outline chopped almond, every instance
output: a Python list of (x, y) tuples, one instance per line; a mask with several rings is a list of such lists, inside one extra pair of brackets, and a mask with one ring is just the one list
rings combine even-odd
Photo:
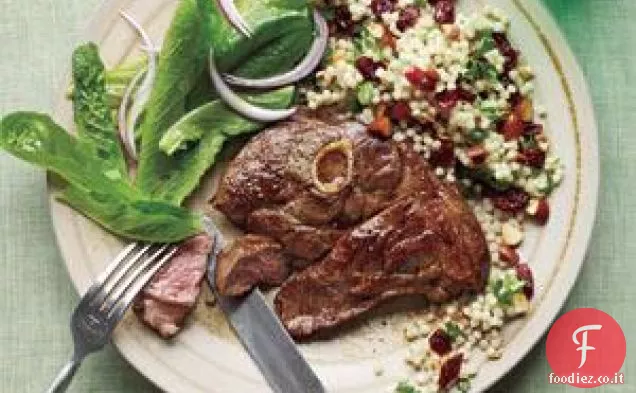
[(392, 128), (391, 121), (389, 117), (386, 113), (386, 106), (381, 105), (378, 106), (374, 120), (367, 126), (368, 132), (374, 135), (386, 138), (390, 137), (392, 134)]
[(383, 25), (383, 34), (380, 41), (382, 47), (389, 47), (394, 50), (396, 49), (396, 38), (387, 27)]
[(532, 101), (528, 98), (522, 98), (516, 106), (514, 110), (516, 114), (520, 117), (522, 121), (527, 122), (532, 122), (534, 118), (534, 112), (533, 105)]
[(460, 30), (458, 26), (454, 24), (442, 24), (441, 29), (444, 34), (448, 39), (453, 40), (458, 40), (460, 37)]

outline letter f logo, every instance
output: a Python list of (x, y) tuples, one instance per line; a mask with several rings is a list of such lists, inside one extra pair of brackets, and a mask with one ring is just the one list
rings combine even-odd
[[(572, 336), (572, 341), (576, 344), (581, 346), (577, 348), (577, 351), (581, 351), (581, 362), (578, 368), (580, 369), (586, 362), (586, 355), (588, 350), (595, 350), (596, 348), (587, 345), (588, 341), (588, 331), (593, 330), (601, 330), (602, 325), (586, 325), (582, 326), (575, 330)], [(582, 340), (580, 343), (576, 335), (582, 332)]]

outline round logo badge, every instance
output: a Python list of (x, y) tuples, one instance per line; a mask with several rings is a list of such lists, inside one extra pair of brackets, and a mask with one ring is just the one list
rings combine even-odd
[(562, 316), (554, 323), (549, 332), (546, 345), (547, 359), (553, 372), (550, 376), (550, 383), (566, 383), (574, 387), (589, 388), (600, 386), (609, 383), (622, 383), (622, 374), (619, 379), (618, 373), (624, 362), (626, 355), (626, 341), (624, 333), (619, 325), (611, 316), (604, 312), (593, 308), (580, 308), (568, 312)]

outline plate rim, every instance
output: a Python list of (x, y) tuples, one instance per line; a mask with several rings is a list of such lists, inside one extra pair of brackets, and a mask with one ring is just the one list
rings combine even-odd
[[(555, 277), (562, 274), (566, 281), (557, 286), (551, 285), (542, 296), (560, 299), (543, 308), (544, 319), (539, 320), (533, 315), (518, 335), (532, 325), (539, 324), (539, 330), (531, 332), (531, 337), (526, 336), (525, 342), (513, 356), (506, 357), (484, 384), (477, 386), (476, 391), (484, 391), (491, 388), (520, 363), (541, 340), (569, 298), (578, 279), (583, 265), (587, 260), (598, 211), (598, 197), (600, 185), (601, 168), (598, 139), (598, 127), (592, 98), (586, 78), (578, 61), (556, 21), (541, 0), (508, 0), (523, 12), (525, 18), (530, 22), (546, 48), (558, 47), (559, 53), (551, 62), (560, 61), (564, 87), (570, 92), (572, 104), (571, 113), (578, 123), (573, 126), (577, 139), (584, 135), (588, 143), (580, 148), (577, 162), (581, 170), (581, 158), (592, 159), (585, 164), (591, 169), (579, 178), (580, 195), (585, 195), (578, 202), (577, 215), (572, 219), (573, 224), (583, 224), (574, 228), (571, 237), (572, 243), (564, 248), (565, 252), (574, 244), (585, 246), (574, 249), (570, 260), (559, 262), (569, 264), (555, 270)], [(130, 344), (137, 344), (124, 337), (115, 337), (113, 343), (116, 349), (127, 362), (156, 387), (167, 392), (178, 392), (184, 385), (175, 385), (169, 376), (161, 376), (157, 369), (157, 363), (153, 363), (151, 367), (145, 365), (139, 351), (148, 352), (144, 346), (135, 345), (136, 352)], [(100, 24), (108, 23), (108, 15), (129, 0), (104, 0), (86, 24), (84, 34), (80, 34), (81, 39), (96, 40), (102, 32), (103, 28), (95, 29)], [(52, 222), (57, 245), (64, 262), (64, 266), (76, 291), (81, 294), (80, 284), (70, 269), (69, 252), (62, 239), (64, 235), (57, 215), (53, 214), (55, 199), (51, 197), (49, 176), (47, 175), (47, 193), (49, 197), (48, 209)], [(59, 88), (66, 86), (69, 73), (68, 69)], [(590, 129), (582, 134), (580, 125), (584, 123)], [(53, 109), (60, 108), (60, 100), (56, 100)], [(172, 371), (168, 366), (165, 371)]]

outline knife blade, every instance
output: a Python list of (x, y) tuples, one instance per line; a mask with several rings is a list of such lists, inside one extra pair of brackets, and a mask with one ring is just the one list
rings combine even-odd
[(214, 249), (208, 260), (208, 283), (217, 298), (217, 303), (228, 319), (242, 344), (258, 367), (271, 388), (276, 393), (322, 393), (326, 391), (320, 380), (303, 357), (298, 348), (278, 318), (267, 304), (266, 300), (260, 290), (256, 288), (246, 295), (238, 298), (221, 296), (216, 292), (214, 275), (217, 256), (225, 244), (223, 236), (211, 219), (206, 217), (204, 224), (205, 228), (215, 241)]

